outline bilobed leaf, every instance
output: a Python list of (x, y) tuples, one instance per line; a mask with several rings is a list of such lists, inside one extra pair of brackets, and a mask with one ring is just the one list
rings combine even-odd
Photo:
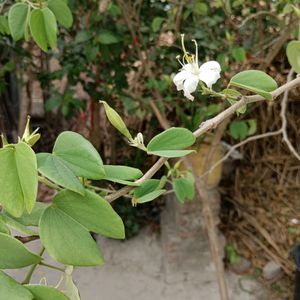
[(17, 3), (10, 7), (8, 17), (8, 21), (10, 32), (12, 36), (15, 41), (20, 40), (24, 35), (25, 29), (27, 25), (28, 20), (27, 19), (27, 15), (30, 8), (29, 4), (25, 3)]
[(300, 41), (290, 41), (288, 45), (286, 51), (287, 56), (290, 64), (295, 71), (295, 72), (300, 73)]
[(101, 179), (105, 177), (105, 173), (102, 160), (99, 154), (92, 144), (82, 136), (77, 133), (69, 131), (65, 131), (59, 135), (55, 143), (52, 154), (62, 159), (64, 164), (68, 166), (76, 176), (84, 177), (90, 179)]
[(104, 169), (106, 174), (105, 180), (106, 180), (126, 185), (130, 185), (135, 186), (140, 185), (131, 181), (133, 181), (138, 179), (144, 174), (138, 169), (134, 168), (125, 166), (111, 165), (104, 165)]
[(40, 262), (41, 258), (27, 250), (27, 249), (21, 242), (14, 238), (9, 235), (0, 232), (0, 269), (13, 269), (25, 267), (30, 265), (35, 264)]
[(0, 150), (0, 180), (1, 184), (0, 195), (0, 202), (5, 210), (15, 217), (20, 217), (26, 208), (27, 212), (31, 212), (36, 200), (38, 182), (37, 169), (37, 164), (35, 155), (31, 148), (26, 143), (21, 142), (15, 145), (9, 145), (1, 149)]
[(247, 90), (260, 95), (268, 100), (272, 100), (272, 96), (270, 92), (274, 91), (277, 87), (277, 84), (274, 79), (265, 73), (261, 71), (253, 70), (246, 70), (248, 71), (243, 71), (233, 76), (230, 81), (230, 85), (233, 86), (243, 89)]
[(48, 178), (55, 183), (61, 186), (80, 194), (84, 194), (84, 187), (75, 175), (66, 164), (64, 160), (52, 154), (48, 153), (37, 153), (38, 168), (39, 172), (43, 175)]
[(51, 257), (62, 264), (77, 266), (94, 266), (103, 264), (103, 257), (95, 242), (87, 229), (68, 215), (54, 205), (45, 210), (40, 221), (40, 236), (42, 243)]
[(185, 177), (178, 178), (173, 181), (172, 184), (175, 194), (180, 203), (184, 203), (185, 200), (193, 200), (195, 195), (194, 179), (192, 174), (188, 173)]
[(51, 10), (48, 8), (46, 7), (42, 9), (42, 11), (44, 19), (45, 29), (47, 37), (48, 43), (52, 49), (56, 48), (57, 42), (57, 24), (55, 16)]
[(161, 182), (160, 180), (156, 179), (149, 179), (145, 181), (142, 184), (134, 190), (134, 196), (135, 200), (139, 203), (143, 203), (151, 201), (163, 194), (166, 190), (162, 189)]
[(238, 139), (242, 140), (246, 138), (248, 134), (248, 127), (246, 122), (244, 121), (234, 121), (230, 123), (229, 131), (231, 136), (235, 139)]
[(138, 198), (136, 198), (137, 203), (144, 203), (149, 202), (157, 198), (166, 192), (166, 190), (162, 189), (158, 190), (156, 190), (145, 195)]
[(90, 231), (109, 237), (119, 239), (125, 238), (125, 233), (123, 221), (108, 202), (98, 195), (93, 192), (86, 190), (83, 196), (70, 191), (65, 190), (58, 193), (55, 197), (53, 201), (57, 208), (58, 208), (78, 222)]
[(34, 300), (70, 300), (65, 294), (55, 288), (49, 286), (37, 285), (24, 285), (31, 293), (34, 297)]
[(19, 218), (14, 218), (16, 221), (24, 225), (25, 226), (38, 226), (41, 216), (46, 208), (49, 206), (44, 203), (38, 202), (36, 202), (31, 213), (30, 214), (26, 212)]
[(6, 224), (9, 228), (26, 235), (37, 236), (38, 236), (38, 232), (28, 227), (17, 221), (18, 220), (5, 213), (3, 214), (3, 218)]
[(49, 8), (46, 7), (42, 9), (36, 9), (31, 12), (30, 19), (30, 29), (33, 37), (35, 41), (39, 46), (42, 50), (46, 52), (48, 48), (48, 43), (51, 48), (55, 48), (57, 40), (57, 25), (55, 16)]
[(54, 14), (58, 22), (63, 26), (67, 28), (69, 28), (71, 27), (73, 22), (73, 18), (72, 13), (67, 4), (62, 0), (49, 0), (48, 2), (48, 6), (49, 8)]
[(192, 145), (193, 145), (195, 141), (195, 137), (192, 132), (187, 129), (183, 128), (177, 128), (173, 127), (173, 128), (168, 129), (152, 138), (152, 139), (147, 146), (148, 153), (166, 157), (178, 157), (186, 155), (192, 152), (192, 150), (182, 150)]
[(3, 300), (33, 300), (33, 296), (30, 292), (29, 290), (28, 290), (12, 278), (6, 274), (4, 272), (0, 271), (0, 299)]
[(132, 135), (130, 133), (127, 128), (127, 127), (122, 119), (118, 113), (113, 109), (104, 101), (100, 101), (104, 106), (106, 114), (107, 117), (112, 125), (122, 134), (130, 141), (133, 141)]

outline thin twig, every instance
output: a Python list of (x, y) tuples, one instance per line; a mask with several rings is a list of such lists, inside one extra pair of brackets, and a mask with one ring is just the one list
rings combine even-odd
[[(288, 137), (287, 130), (287, 120), (286, 115), (287, 105), (289, 94), (289, 90), (286, 90), (284, 93), (283, 98), (281, 104), (281, 111), (280, 116), (282, 121), (282, 125), (281, 129), (283, 137), (283, 141), (285, 142), (289, 149), (292, 154), (300, 161), (300, 156), (290, 141)], [(287, 82), (291, 82), (294, 73), (293, 69), (291, 69), (287, 77)]]
[[(230, 116), (235, 113), (238, 109), (247, 104), (264, 101), (267, 100), (258, 94), (253, 96), (244, 96), (237, 102), (213, 118), (206, 121), (202, 123), (198, 129), (193, 133), (195, 137), (199, 137), (211, 129), (217, 126), (226, 118)], [(161, 156), (156, 162), (140, 179), (135, 182), (137, 183), (141, 183), (148, 179), (152, 178), (156, 173), (165, 163), (168, 159)], [(271, 93), (272, 99), (276, 98), (287, 90), (290, 90), (300, 84), (300, 77), (298, 77), (293, 80), (283, 85), (275, 90)], [(129, 193), (133, 188), (129, 186), (127, 186), (105, 197), (107, 201), (111, 202)]]

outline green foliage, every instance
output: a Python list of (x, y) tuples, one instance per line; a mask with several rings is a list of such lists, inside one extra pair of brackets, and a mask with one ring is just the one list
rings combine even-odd
[(31, 212), (34, 206), (36, 200), (38, 180), (37, 173), (37, 164), (35, 154), (29, 146), (23, 142), (19, 142), (18, 144), (5, 146), (4, 148), (0, 149), (0, 179), (1, 185), (0, 198), (0, 202), (6, 211), (10, 213), (13, 216), (20, 217), (24, 211)]
[(172, 186), (176, 196), (179, 202), (183, 203), (187, 200), (193, 200), (195, 196), (195, 184), (193, 175), (189, 172), (186, 172), (186, 174), (184, 174), (184, 176), (177, 178), (172, 181)]
[(84, 226), (90, 231), (109, 237), (119, 239), (125, 239), (124, 225), (121, 219), (108, 202), (98, 195), (90, 191), (86, 190), (84, 195), (82, 196), (76, 193), (65, 190), (58, 193), (53, 200), (53, 204), (62, 211)]
[(106, 174), (105, 180), (106, 180), (126, 185), (133, 185), (133, 186), (137, 185), (136, 183), (132, 182), (140, 178), (143, 174), (139, 169), (134, 168), (125, 166), (111, 165), (104, 165), (105, 174)]
[(57, 40), (57, 25), (55, 16), (49, 8), (46, 7), (42, 9), (36, 9), (31, 12), (30, 19), (30, 27), (33, 38), (38, 45), (45, 53), (48, 49), (48, 44), (53, 50), (56, 46)]
[(23, 286), (17, 282), (12, 278), (0, 270), (0, 287), (1, 285), (0, 294), (0, 299), (3, 300), (13, 299), (14, 300), (33, 300), (33, 296), (30, 291)]
[(40, 221), (40, 237), (43, 245), (46, 249), (50, 256), (59, 262), (67, 265), (80, 266), (91, 266), (100, 265), (104, 263), (103, 257), (95, 242), (91, 236), (87, 228), (68, 215), (59, 208), (54, 205), (45, 210)]
[(28, 25), (28, 17), (30, 10), (30, 6), (26, 3), (17, 3), (12, 6), (11, 7), (9, 11), (8, 18), (9, 30), (12, 36), (15, 41), (19, 40), (24, 37), (25, 32), (26, 28)]
[(164, 184), (161, 180), (153, 179), (149, 179), (145, 181), (142, 184), (134, 190), (134, 198), (137, 203), (145, 203), (153, 200), (157, 198), (163, 194), (163, 193), (167, 190), (163, 189)]
[[(11, 6), (9, 10), (8, 17), (9, 32), (10, 32), (14, 40), (17, 41), (23, 38), (28, 40), (31, 33), (34, 40), (41, 49), (46, 52), (49, 45), (53, 50), (57, 45), (57, 36), (58, 32), (57, 23), (58, 22), (63, 26), (67, 28), (71, 27), (73, 23), (73, 16), (68, 6), (64, 0), (51, 0), (47, 1), (41, 1), (39, 5), (36, 5), (32, 3), (17, 3)], [(7, 29), (4, 33), (8, 33)]]
[(151, 139), (147, 146), (147, 150), (149, 154), (166, 157), (181, 157), (193, 152), (193, 150), (182, 150), (192, 145), (193, 145), (195, 141), (195, 137), (192, 132), (184, 128), (170, 128), (159, 134)]
[(39, 263), (41, 259), (39, 256), (35, 255), (29, 251), (27, 249), (21, 242), (14, 238), (9, 235), (0, 232), (0, 242), (1, 246), (0, 251), (0, 269), (15, 269), (25, 267), (34, 264)]
[(105, 176), (102, 159), (97, 151), (91, 143), (79, 134), (74, 132), (66, 131), (58, 136), (55, 143), (52, 154), (62, 159), (64, 162), (76, 176), (78, 176), (96, 180), (104, 177)]
[(230, 81), (230, 85), (233, 86), (243, 89), (247, 90), (260, 95), (268, 100), (273, 100), (270, 92), (271, 92), (277, 88), (277, 84), (274, 79), (265, 73), (261, 71), (253, 70), (249, 70), (247, 71), (243, 71), (233, 76)]
[(67, 296), (55, 288), (47, 286), (37, 285), (25, 285), (25, 286), (31, 293), (34, 296), (34, 300), (70, 300)]
[(291, 66), (295, 71), (295, 72), (300, 73), (300, 41), (292, 41), (288, 43), (286, 51), (287, 57), (289, 62)]
[(234, 121), (230, 123), (229, 132), (231, 136), (235, 139), (244, 140), (247, 136), (252, 135), (256, 132), (256, 120), (254, 119), (249, 119), (251, 120), (235, 121)]
[(69, 8), (67, 4), (62, 0), (49, 0), (48, 3), (48, 8), (52, 11), (55, 16), (57, 21), (63, 26), (67, 28), (69, 28), (72, 26), (73, 22), (73, 18), (72, 13)]

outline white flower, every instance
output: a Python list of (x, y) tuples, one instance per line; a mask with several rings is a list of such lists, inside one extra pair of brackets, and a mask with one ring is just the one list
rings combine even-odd
[(197, 44), (195, 40), (193, 40), (196, 45), (196, 55), (189, 55), (185, 48), (183, 39), (185, 35), (182, 35), (182, 45), (184, 53), (183, 60), (182, 62), (178, 59), (182, 67), (181, 71), (174, 76), (173, 81), (176, 86), (178, 91), (183, 90), (185, 97), (193, 101), (195, 97), (190, 94), (195, 92), (197, 87), (200, 80), (204, 82), (210, 90), (212, 86), (220, 77), (221, 68), (219, 63), (216, 61), (209, 61), (203, 64), (199, 68), (198, 57), (198, 49)]

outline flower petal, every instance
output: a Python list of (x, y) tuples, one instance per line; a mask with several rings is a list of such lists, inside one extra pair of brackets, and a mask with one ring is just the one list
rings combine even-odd
[(206, 71), (200, 72), (199, 77), (200, 80), (204, 82), (207, 86), (209, 88), (211, 88), (213, 84), (215, 84), (220, 77), (220, 73), (215, 71), (207, 70)]
[(184, 81), (184, 86), (183, 88), (184, 92), (184, 96), (191, 100), (194, 100), (194, 97), (190, 94), (193, 93), (195, 91), (198, 85), (199, 80), (198, 76), (192, 75)]
[(181, 71), (174, 76), (173, 81), (176, 86), (178, 91), (183, 89), (183, 81), (190, 76), (190, 73), (184, 70)]
[(200, 66), (199, 70), (200, 72), (207, 71), (213, 71), (221, 73), (219, 72), (221, 72), (221, 68), (220, 64), (216, 61), (209, 61), (205, 63)]

